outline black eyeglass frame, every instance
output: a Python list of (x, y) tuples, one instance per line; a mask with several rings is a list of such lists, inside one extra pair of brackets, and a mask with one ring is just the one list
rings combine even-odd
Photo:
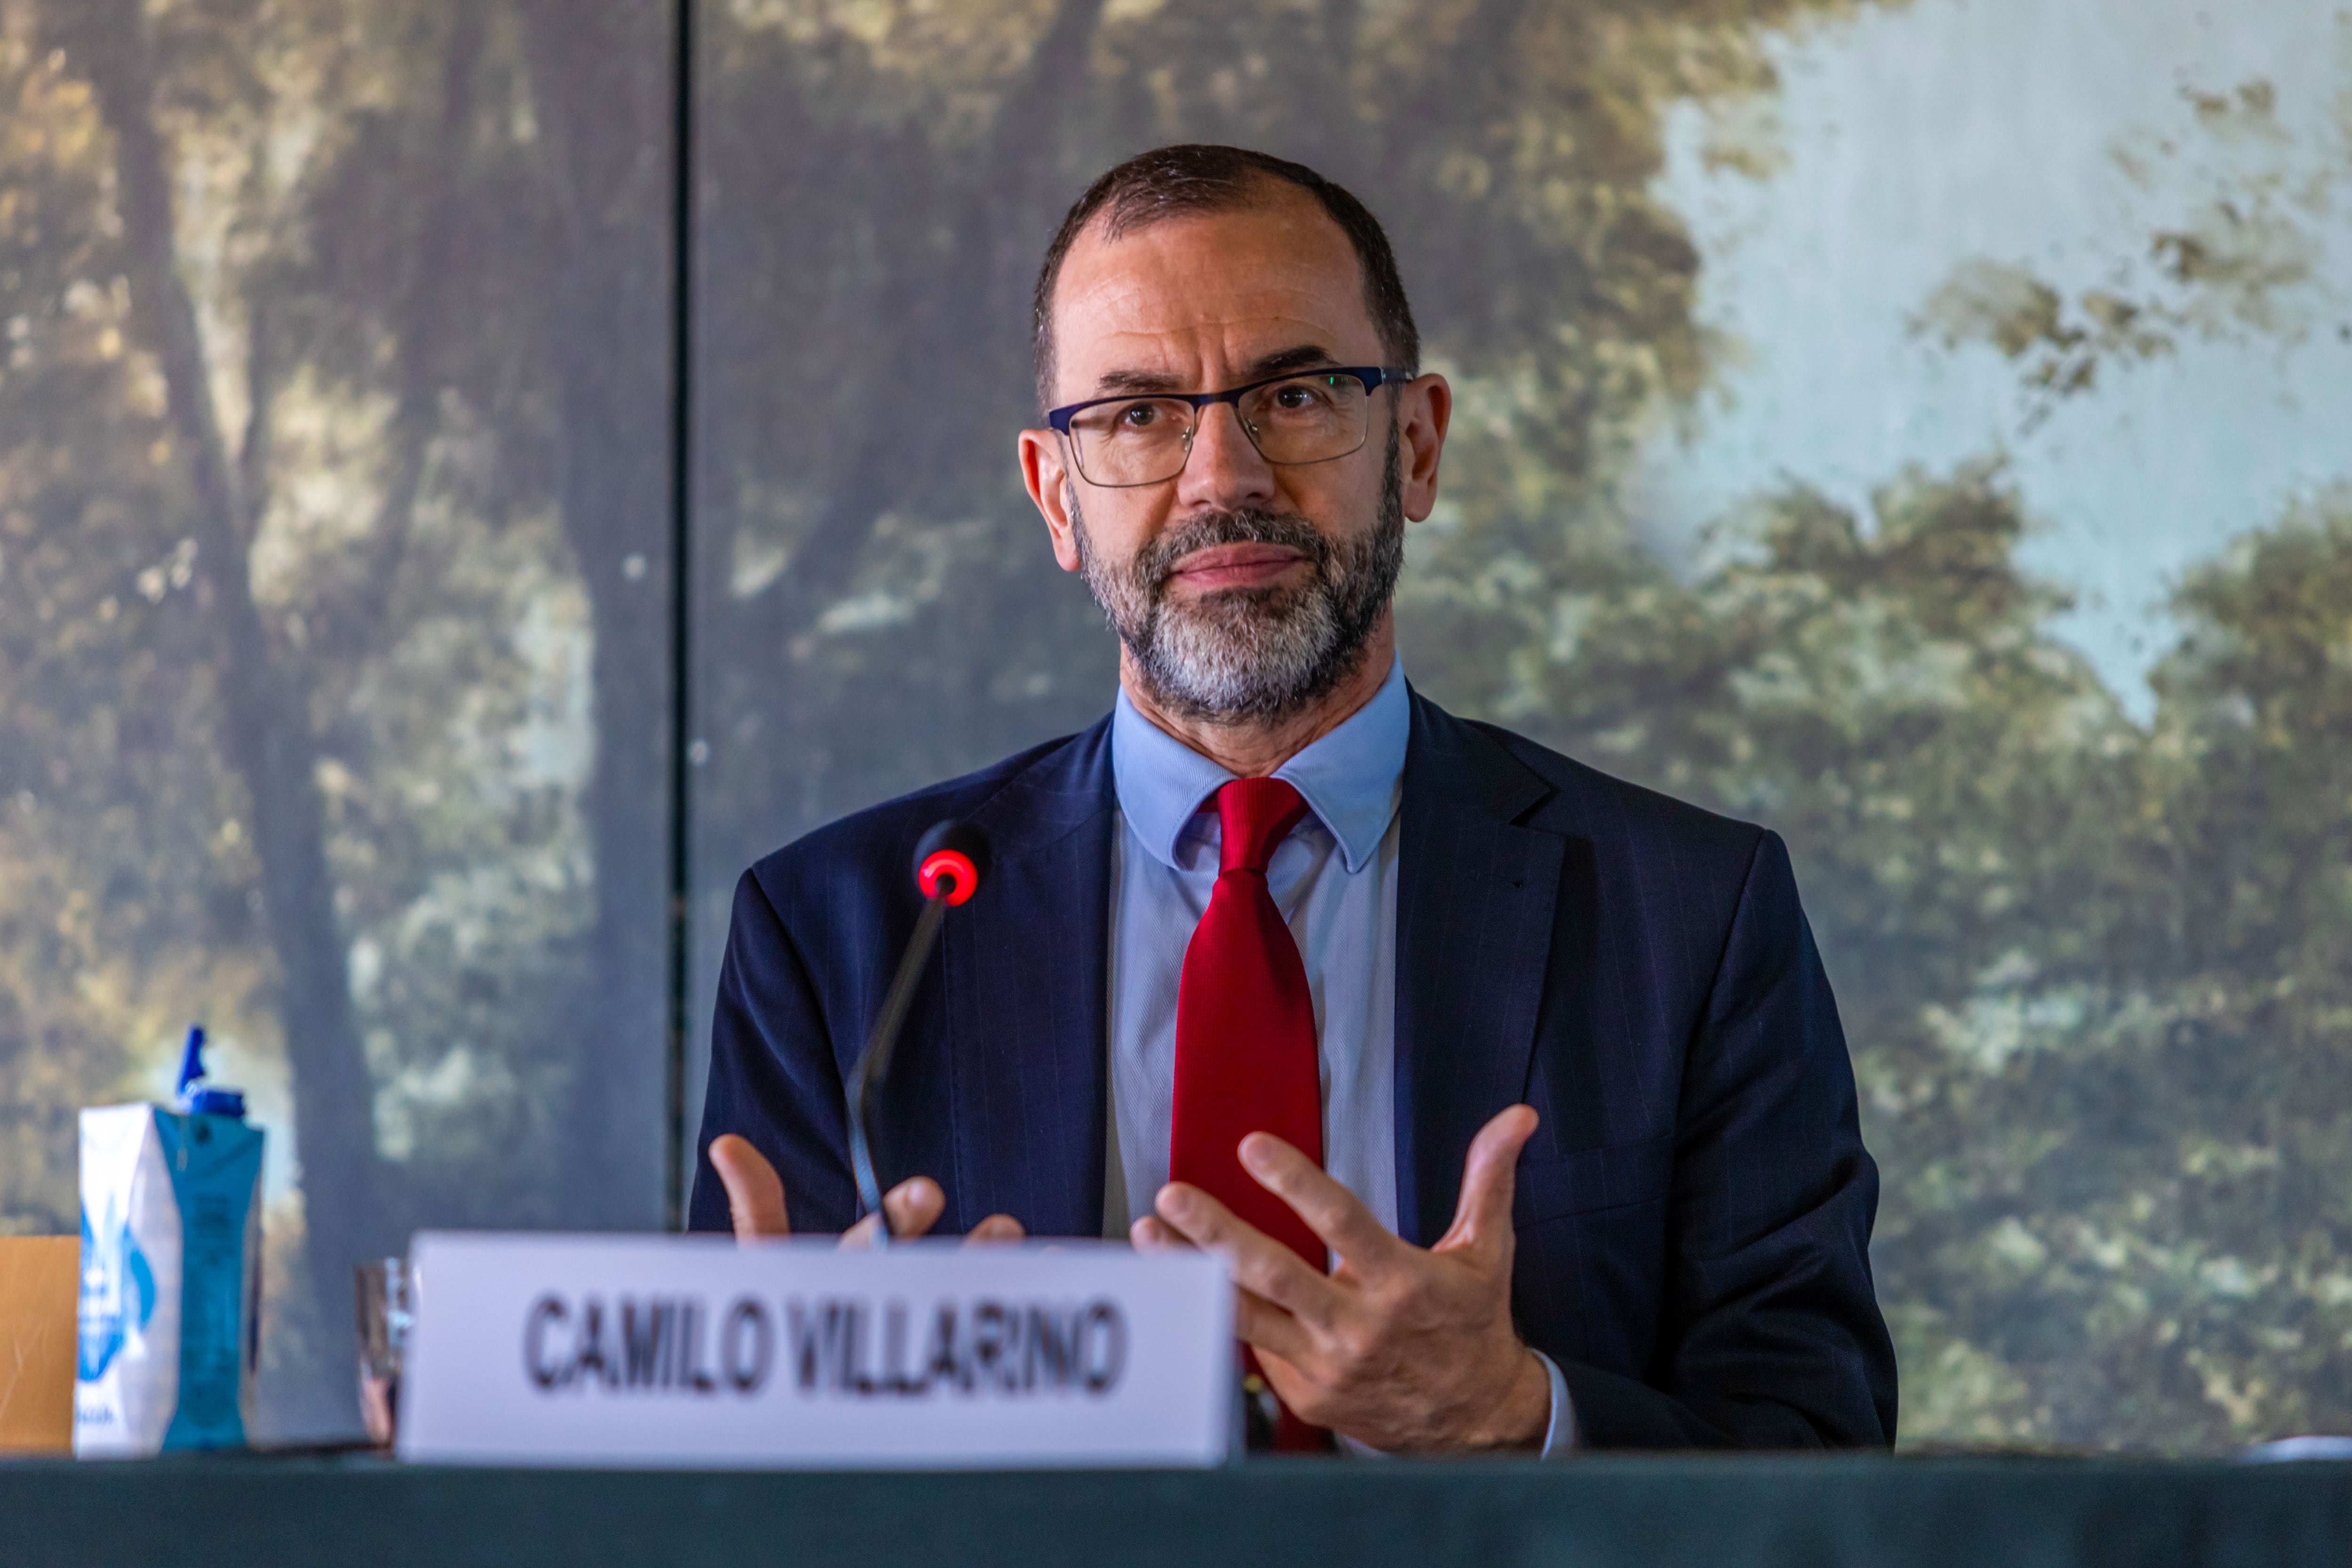
[(1266, 456), (1247, 420), (1240, 418), (1239, 399), (1253, 392), (1286, 382), (1319, 376), (1348, 376), (1362, 382), (1368, 401), (1383, 384), (1400, 388), (1414, 378), (1406, 372), (1383, 367), (1307, 366), (1215, 392), (1137, 392), (1097, 398), (1052, 409), (1045, 415), (1048, 425), (1069, 442), (1072, 465), (1095, 488), (1137, 488), (1168, 482), (1181, 474), (1183, 465), (1163, 478), (1117, 485), (1104, 485), (1087, 476), (1077, 458), (1077, 444), (1069, 428), (1075, 417), (1089, 409), (1118, 403), (1176, 400), (1189, 403), (1193, 411), (1193, 422), (1183, 441), (1188, 464), (1192, 434), (1198, 430), (1201, 416), (1208, 408), (1220, 403), (1233, 403), (1243, 433), (1267, 463), (1280, 466), (1307, 466), (1338, 460), (1361, 450), (1370, 432), (1369, 419), (1364, 438), (1346, 452), (1297, 463), (1279, 463)]

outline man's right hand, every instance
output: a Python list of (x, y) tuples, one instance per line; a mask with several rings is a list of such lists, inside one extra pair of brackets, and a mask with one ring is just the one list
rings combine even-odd
[[(727, 1194), (733, 1230), (739, 1242), (790, 1236), (791, 1232), (784, 1188), (774, 1168), (748, 1140), (731, 1133), (714, 1139), (707, 1152)], [(867, 1215), (839, 1238), (842, 1247), (870, 1247), (884, 1214), (888, 1218), (892, 1238), (906, 1239), (926, 1235), (944, 1210), (944, 1194), (930, 1177), (916, 1176), (898, 1184), (883, 1196), (883, 1215)], [(1026, 1233), (1017, 1219), (999, 1213), (984, 1219), (965, 1236), (966, 1243), (1021, 1241)]]

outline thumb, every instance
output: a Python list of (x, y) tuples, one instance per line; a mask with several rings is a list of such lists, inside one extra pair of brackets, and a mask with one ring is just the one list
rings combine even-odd
[(1539, 1118), (1531, 1107), (1517, 1103), (1495, 1115), (1476, 1134), (1467, 1154), (1456, 1214), (1450, 1228), (1433, 1250), (1471, 1249), (1500, 1256), (1513, 1239), (1512, 1213), (1515, 1170), (1519, 1153), (1537, 1128)]
[(739, 1242), (790, 1235), (784, 1187), (772, 1166), (746, 1138), (729, 1133), (714, 1139), (707, 1155), (726, 1192), (734, 1232)]

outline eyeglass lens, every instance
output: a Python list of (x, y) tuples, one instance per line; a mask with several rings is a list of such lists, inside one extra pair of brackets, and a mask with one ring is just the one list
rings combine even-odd
[[(1313, 464), (1347, 455), (1363, 445), (1368, 428), (1370, 396), (1361, 380), (1350, 375), (1311, 373), (1252, 389), (1235, 402), (1242, 427), (1266, 462), (1281, 465)], [(1072, 418), (1069, 427), (1080, 473), (1091, 484), (1111, 487), (1150, 484), (1171, 478), (1183, 469), (1200, 412), (1182, 399), (1145, 397), (1091, 406)]]

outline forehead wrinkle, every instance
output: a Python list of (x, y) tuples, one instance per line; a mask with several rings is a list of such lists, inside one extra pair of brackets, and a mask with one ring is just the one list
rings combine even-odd
[[(1339, 364), (1339, 359), (1319, 343), (1297, 343), (1247, 358), (1234, 355), (1232, 374), (1240, 376), (1245, 382)], [(1221, 388), (1187, 385), (1187, 377), (1165, 371), (1115, 368), (1101, 372), (1095, 384), (1095, 392), (1105, 395), (1146, 394), (1217, 391)]]
[(1130, 331), (1109, 334), (1099, 355), (1111, 362), (1094, 376), (1093, 386), (1099, 392), (1211, 391), (1215, 388), (1191, 385), (1206, 374), (1217, 379), (1277, 372), (1316, 363), (1339, 364), (1331, 334), (1294, 318), (1272, 317), (1209, 324), (1166, 332)]
[(1237, 290), (1219, 287), (1221, 280), (1189, 281), (1181, 278), (1143, 278), (1129, 276), (1107, 278), (1065, 300), (1061, 308), (1062, 328), (1075, 338), (1091, 323), (1101, 323), (1094, 341), (1137, 335), (1159, 339), (1218, 332), (1229, 338), (1236, 332), (1281, 330), (1291, 342), (1306, 338), (1328, 339), (1335, 335), (1330, 303), (1320, 291), (1301, 282), (1265, 280)]

